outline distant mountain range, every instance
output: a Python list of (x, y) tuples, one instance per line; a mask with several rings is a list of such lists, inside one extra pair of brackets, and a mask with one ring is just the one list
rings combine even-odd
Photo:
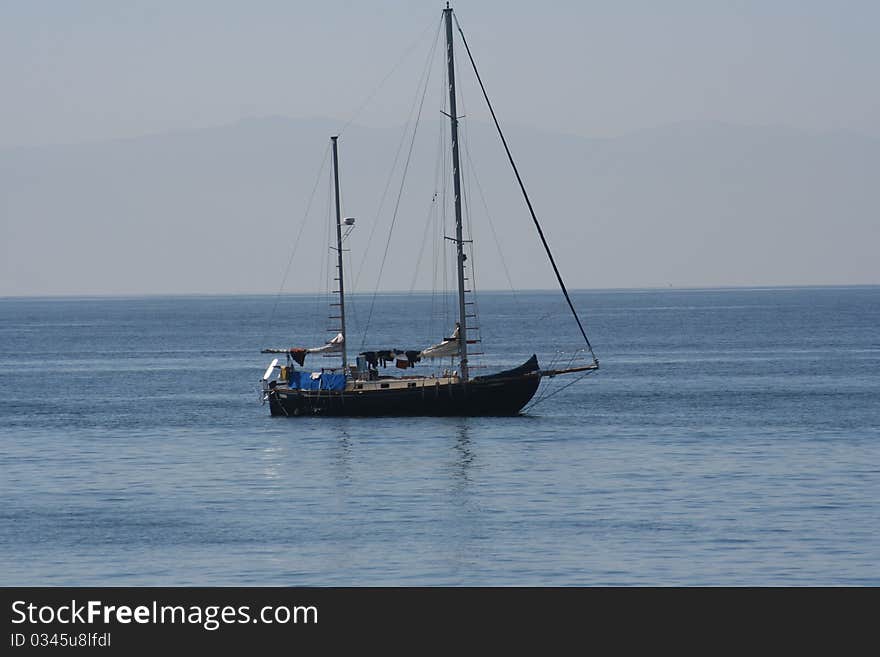
[[(571, 288), (880, 283), (880, 139), (854, 134), (811, 134), (780, 128), (690, 122), (658, 127), (614, 138), (594, 139), (517, 126), (507, 127), (509, 141), (561, 269)], [(277, 292), (330, 136), (340, 127), (336, 121), (265, 118), (214, 128), (79, 145), (0, 150), (0, 242), (0, 295)], [(390, 243), (386, 240), (409, 144), (398, 129), (346, 128), (339, 142), (345, 213), (358, 218), (351, 240), (351, 284), (359, 291), (374, 291), (381, 261), (385, 260), (381, 290), (432, 289), (442, 273), (427, 262), (435, 251), (449, 248), (432, 216), (438, 170), (445, 174), (449, 163), (439, 154), (440, 120), (421, 124)], [(474, 226), (476, 277), (480, 289), (508, 289), (511, 283), (518, 288), (551, 288), (556, 286), (498, 140), (488, 123), (466, 123), (466, 201)], [(293, 293), (325, 290), (329, 191), (325, 174), (297, 248), (285, 289)], [(387, 182), (400, 143), (397, 175)], [(383, 212), (377, 210), (387, 186)]]

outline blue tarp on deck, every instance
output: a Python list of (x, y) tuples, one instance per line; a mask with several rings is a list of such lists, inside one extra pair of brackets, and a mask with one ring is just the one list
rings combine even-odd
[[(291, 389), (308, 390), (332, 390), (339, 391), (344, 390), (345, 384), (345, 378), (344, 374), (329, 373), (314, 373), (299, 371), (292, 371), (289, 375), (289, 386)], [(311, 378), (316, 374), (317, 378)]]

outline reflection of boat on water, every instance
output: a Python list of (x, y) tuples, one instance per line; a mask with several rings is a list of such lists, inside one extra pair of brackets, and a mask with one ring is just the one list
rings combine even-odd
[[(558, 369), (541, 369), (534, 354), (520, 366), (492, 374), (471, 377), (469, 355), (473, 355), (472, 346), (481, 342), (472, 334), (477, 328), (468, 321), (475, 317), (469, 295), (465, 245), (472, 241), (464, 239), (459, 144), (459, 117), (456, 111), (455, 64), (453, 50), (453, 11), (447, 6), (443, 13), (446, 30), (448, 99), (448, 111), (450, 134), (455, 236), (443, 238), (454, 244), (457, 281), (457, 318), (454, 331), (442, 341), (422, 349), (383, 349), (360, 352), (354, 363), (349, 363), (346, 339), (345, 286), (342, 244), (354, 225), (354, 219), (342, 217), (340, 204), (338, 136), (331, 137), (335, 199), (336, 259), (338, 307), (336, 336), (318, 348), (263, 349), (264, 353), (280, 354), (287, 359), (284, 365), (275, 357), (262, 378), (263, 399), (269, 401), (271, 415), (334, 415), (363, 416), (398, 415), (509, 415), (518, 413), (532, 400), (543, 378), (572, 373), (588, 374), (598, 369), (598, 362), (574, 308), (522, 183), (460, 27), (459, 32), (541, 240), (566, 300), (585, 342), (591, 361), (579, 366), (568, 365)], [(379, 368), (390, 365), (407, 370), (424, 361), (445, 361), (453, 363), (452, 367), (429, 375), (379, 375)], [(311, 353), (325, 356), (340, 355), (341, 366), (313, 372), (300, 369)]]

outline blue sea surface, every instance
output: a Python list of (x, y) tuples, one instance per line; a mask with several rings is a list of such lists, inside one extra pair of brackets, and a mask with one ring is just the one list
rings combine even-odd
[[(544, 400), (522, 416), (501, 418), (272, 418), (258, 400), (258, 381), (270, 359), (258, 352), (263, 346), (314, 346), (329, 336), (323, 299), (291, 296), (56, 299), (0, 299), (0, 585), (880, 585), (880, 287), (725, 290), (581, 291), (573, 295), (602, 365), (600, 372), (563, 388), (570, 379), (552, 378)], [(557, 292), (485, 293), (478, 297), (485, 371), (519, 364), (536, 352), (544, 365), (566, 363), (555, 351), (584, 346)], [(365, 297), (352, 300), (352, 349), (363, 343), (359, 331), (369, 321), (377, 348), (421, 348), (444, 337), (436, 297), (398, 294)]]

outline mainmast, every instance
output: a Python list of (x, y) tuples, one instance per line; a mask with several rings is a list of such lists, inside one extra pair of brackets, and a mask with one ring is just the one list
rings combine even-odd
[(456, 225), (457, 268), (459, 305), (459, 325), (460, 371), (462, 382), (468, 382), (467, 335), (464, 266), (465, 259), (462, 220), (460, 170), (458, 134), (458, 119), (456, 109), (455, 73), (453, 46), (452, 10), (447, 1), (447, 6), (444, 10), (446, 29), (448, 75), (449, 85), (449, 116), (451, 124), (452, 157), (454, 190), (454, 205)]
[(337, 239), (337, 267), (338, 271), (340, 319), (340, 332), (343, 338), (342, 347), (342, 366), (344, 373), (348, 375), (345, 312), (345, 302), (342, 241), (342, 223), (340, 201), (339, 172), (338, 165), (337, 136), (331, 136), (334, 175)]

